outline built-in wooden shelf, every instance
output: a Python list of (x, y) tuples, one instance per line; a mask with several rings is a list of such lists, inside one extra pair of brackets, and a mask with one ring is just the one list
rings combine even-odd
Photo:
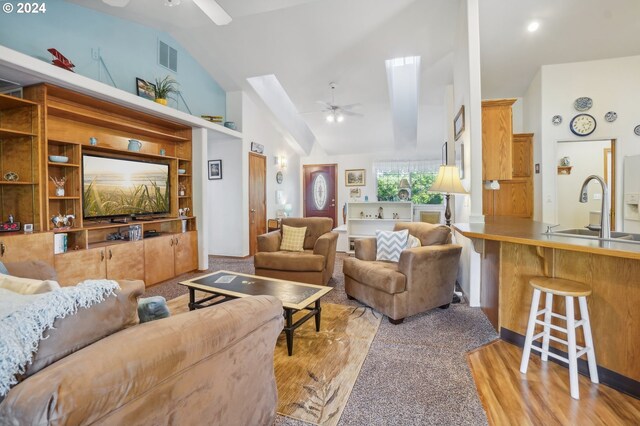
[(52, 162), (48, 162), (49, 167), (50, 166), (61, 167), (75, 167), (75, 168), (79, 167), (79, 164), (68, 163)]
[(0, 185), (33, 185), (38, 184), (35, 182), (15, 181), (0, 181)]
[(0, 137), (5, 138), (30, 137), (37, 136), (37, 134), (29, 132), (15, 130), (4, 128), (0, 128)]
[(191, 196), (180, 196), (177, 198), (184, 199), (191, 198)]
[(160, 138), (171, 141), (178, 142), (190, 141), (190, 139), (173, 134), (149, 128), (145, 128), (136, 123), (129, 123), (125, 121), (120, 117), (116, 118), (106, 114), (102, 114), (86, 109), (81, 110), (70, 105), (51, 101), (47, 107), (47, 114), (62, 118), (108, 128), (145, 136), (156, 138)]
[(193, 175), (189, 174), (178, 174), (179, 177), (190, 177)]
[(49, 196), (49, 199), (52, 200), (78, 200), (81, 198), (78, 196)]
[(0, 111), (18, 108), (30, 105), (33, 106), (39, 105), (35, 102), (34, 102), (20, 98), (16, 98), (9, 96), (3, 96), (2, 102), (0, 102)]
[(175, 159), (175, 157), (168, 155), (152, 154), (144, 152), (124, 150), (116, 148), (101, 146), (83, 146), (83, 153), (94, 153), (105, 152), (118, 154), (122, 155), (125, 154), (128, 156), (133, 156), (143, 158), (171, 159)]

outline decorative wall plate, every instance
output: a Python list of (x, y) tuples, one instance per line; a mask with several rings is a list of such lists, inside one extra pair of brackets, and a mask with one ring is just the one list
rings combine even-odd
[(614, 122), (617, 118), (617, 113), (613, 111), (610, 111), (605, 114), (605, 121), (610, 122)]
[(557, 126), (558, 124), (559, 126), (562, 122), (562, 116), (558, 115), (554, 115), (552, 118), (552, 123)]
[(578, 114), (571, 120), (570, 125), (570, 129), (575, 135), (580, 136), (585, 136), (589, 135), (595, 131), (596, 125), (596, 121), (594, 117), (588, 114)]
[(280, 184), (283, 182), (283, 173), (280, 171), (279, 170), (276, 174), (276, 181), (279, 185)]
[(19, 180), (19, 176), (16, 172), (10, 171), (6, 173), (3, 176), (5, 180), (8, 181), (14, 182)]
[(578, 111), (585, 111), (589, 110), (592, 106), (593, 102), (591, 98), (587, 97), (578, 97), (574, 102), (574, 108)]
[(639, 136), (640, 136), (640, 125), (637, 125), (634, 129), (634, 133)]

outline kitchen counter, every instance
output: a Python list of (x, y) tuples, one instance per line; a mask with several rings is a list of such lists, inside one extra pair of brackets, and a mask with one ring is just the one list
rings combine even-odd
[[(535, 276), (557, 277), (582, 282), (590, 286), (592, 290), (588, 303), (597, 362), (601, 382), (640, 399), (640, 244), (620, 241), (608, 241), (550, 234), (545, 234), (546, 224), (526, 219), (506, 217), (485, 217), (485, 223), (454, 224), (455, 231), (472, 240), (474, 249), (481, 254), (481, 277), (480, 300), (481, 308), (504, 340), (523, 346), (532, 294), (529, 280)], [(564, 315), (564, 299), (554, 296), (554, 311)], [(566, 347), (552, 341), (552, 351), (565, 355)], [(579, 360), (579, 369), (586, 371), (586, 361)], [(583, 346), (582, 335), (579, 331), (578, 344)], [(559, 338), (567, 337), (554, 331)]]
[(563, 249), (581, 252), (632, 259), (640, 259), (640, 243), (620, 241), (605, 241), (545, 233), (547, 225), (543, 223), (520, 218), (493, 216), (487, 216), (484, 223), (462, 223), (453, 225), (456, 230), (466, 237), (476, 239), (499, 241), (550, 248)]

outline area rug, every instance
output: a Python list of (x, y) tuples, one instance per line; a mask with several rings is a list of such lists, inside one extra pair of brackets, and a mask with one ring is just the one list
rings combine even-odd
[[(367, 308), (348, 306), (328, 303), (322, 305), (321, 326), (320, 332), (316, 332), (314, 319), (310, 319), (295, 331), (294, 338), (293, 356), (288, 356), (284, 332), (279, 336), (275, 350), (274, 363), (278, 395), (278, 414), (313, 424), (332, 426), (337, 424), (347, 402), (376, 333), (381, 323), (381, 316)], [(169, 301), (168, 305), (173, 315), (187, 311), (188, 294)], [(296, 315), (305, 315), (302, 311)]]

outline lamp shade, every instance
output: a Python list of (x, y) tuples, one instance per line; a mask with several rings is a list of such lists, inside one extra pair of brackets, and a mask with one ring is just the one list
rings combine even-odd
[(409, 189), (410, 187), (409, 181), (405, 178), (402, 178), (399, 184), (399, 188), (402, 189)]
[(462, 194), (466, 194), (468, 193), (462, 185), (460, 180), (458, 167), (453, 165), (441, 165), (438, 174), (434, 183), (428, 190), (430, 192), (453, 193)]

